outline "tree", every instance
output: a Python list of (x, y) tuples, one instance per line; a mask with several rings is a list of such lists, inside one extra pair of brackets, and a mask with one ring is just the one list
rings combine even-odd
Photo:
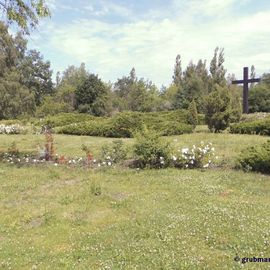
[(226, 129), (229, 125), (232, 112), (231, 109), (231, 101), (229, 91), (226, 87), (223, 87), (217, 86), (215, 90), (210, 93), (206, 99), (206, 114), (205, 116), (206, 122), (210, 130), (215, 132), (219, 132), (222, 130)]
[[(255, 67), (254, 65), (251, 66), (250, 79), (255, 79), (256, 76)], [(251, 89), (254, 85), (254, 83), (251, 83), (250, 87)]]
[(28, 88), (24, 86), (20, 83), (20, 74), (14, 69), (5, 73), (4, 76), (0, 77), (0, 119), (5, 119), (16, 118), (22, 114), (27, 114), (32, 115), (35, 110), (35, 106), (34, 95), (30, 92)]
[(212, 77), (213, 85), (217, 84), (221, 86), (225, 86), (226, 85), (226, 81), (225, 77), (226, 71), (223, 65), (225, 61), (224, 56), (224, 50), (223, 48), (219, 49), (219, 47), (216, 47), (214, 53), (214, 55), (211, 61), (210, 66), (210, 72)]
[(104, 115), (106, 112), (106, 104), (108, 91), (104, 83), (99, 79), (97, 75), (91, 74), (90, 74), (84, 82), (75, 90), (76, 102), (76, 106), (80, 112), (85, 112), (98, 116)]
[(34, 93), (36, 105), (40, 105), (44, 96), (52, 94), (54, 90), (52, 80), (52, 71), (50, 68), (50, 61), (44, 61), (39, 51), (33, 50), (29, 50), (26, 54), (23, 60), (20, 68), (22, 76), (21, 77), (22, 84), (28, 88)]
[(68, 67), (67, 68), (61, 75), (60, 72), (57, 72), (56, 77), (56, 98), (57, 102), (64, 103), (66, 103), (70, 108), (71, 106), (74, 110), (76, 106), (76, 102), (75, 91), (83, 84), (90, 74), (89, 73), (86, 69), (85, 63), (81, 63), (81, 64), (78, 68), (73, 65)]
[(208, 93), (209, 84), (208, 80), (208, 76), (206, 68), (206, 63), (201, 60), (199, 60), (197, 65), (193, 64), (191, 61), (184, 72), (182, 86), (183, 88), (182, 93), (180, 92), (182, 100), (186, 101), (183, 103), (184, 107), (181, 107), (187, 109), (189, 105), (190, 102), (194, 99), (198, 107), (198, 111), (202, 112), (204, 107), (204, 98)]
[(270, 112), (270, 75), (269, 73), (267, 74), (263, 74), (262, 79), (262, 81), (251, 88), (249, 94), (249, 109), (251, 113), (258, 112)]
[(187, 122), (193, 126), (194, 129), (198, 123), (198, 116), (196, 103), (194, 99), (193, 99), (191, 103), (189, 104), (188, 111)]
[(33, 0), (29, 1), (17, 0), (0, 0), (0, 9), (6, 17), (7, 23), (10, 24), (15, 22), (24, 33), (29, 34), (31, 29), (35, 28), (38, 24), (40, 18), (49, 16), (50, 14), (48, 7), (45, 4), (45, 0)]
[[(5, 100), (12, 92), (14, 96), (14, 101), (5, 101), (6, 104), (10, 104), (10, 109), (9, 113), (4, 113), (3, 117), (17, 117), (18, 115), (26, 113), (33, 114), (36, 106), (40, 104), (44, 95), (51, 94), (53, 90), (53, 84), (51, 78), (52, 72), (50, 69), (50, 63), (47, 61), (45, 62), (39, 52), (34, 50), (30, 51), (27, 51), (27, 42), (21, 33), (17, 33), (14, 37), (9, 34), (7, 27), (2, 23), (0, 23), (0, 78), (3, 85), (2, 89), (3, 93), (2, 98)], [(32, 102), (32, 97), (36, 98), (33, 104)], [(28, 99), (23, 95), (29, 95)], [(19, 96), (23, 100), (19, 101)]]
[(182, 79), (182, 73), (181, 60), (181, 56), (178, 54), (176, 57), (174, 69), (173, 82), (174, 84), (178, 86), (181, 85)]

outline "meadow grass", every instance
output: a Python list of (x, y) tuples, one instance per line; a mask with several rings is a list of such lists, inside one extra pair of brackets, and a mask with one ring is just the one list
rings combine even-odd
[[(268, 213), (270, 202), (270, 176), (233, 170), (228, 168), (205, 170), (181, 170), (173, 169), (151, 170), (135, 170), (118, 167), (98, 170), (60, 166), (40, 166), (18, 167), (0, 163), (0, 269), (241, 269), (244, 265), (234, 261), (234, 257), (270, 257), (270, 217)], [(232, 162), (240, 150), (250, 145), (266, 141), (267, 137), (248, 135), (214, 134), (200, 132), (189, 135), (184, 135), (165, 138), (177, 146), (191, 146), (202, 141), (213, 143), (221, 160)], [(57, 152), (71, 156), (84, 154), (80, 149), (82, 143), (87, 144), (97, 156), (102, 145), (114, 139), (56, 135), (55, 139)], [(29, 135), (0, 136), (0, 149), (5, 149), (15, 140), (19, 149), (26, 151), (35, 151), (37, 143), (44, 144), (44, 137), (40, 135)], [(268, 269), (269, 263), (246, 263), (244, 269)], [(125, 143), (131, 146), (134, 139), (124, 139)]]
[[(162, 137), (172, 143), (172, 147), (178, 148), (185, 147), (190, 147), (194, 144), (198, 145), (201, 141), (208, 142), (212, 142), (218, 156), (220, 157), (219, 162), (224, 165), (233, 166), (234, 158), (245, 148), (259, 143), (263, 143), (270, 139), (266, 136), (265, 136), (230, 134), (226, 133), (215, 134), (206, 132), (206, 126), (198, 126), (196, 132), (192, 134), (185, 134), (176, 136)], [(56, 152), (60, 155), (64, 155), (72, 157), (77, 156), (82, 156), (85, 154), (81, 149), (82, 144), (87, 145), (95, 157), (100, 157), (101, 147), (105, 144), (109, 144), (113, 141), (118, 139), (114, 138), (108, 138), (84, 136), (76, 136), (55, 134), (54, 137)], [(6, 151), (12, 142), (16, 142), (17, 146), (21, 151), (32, 152), (37, 152), (37, 145), (44, 145), (44, 135), (27, 134), (27, 135), (19, 134), (21, 135), (0, 135), (0, 151)], [(129, 153), (131, 153), (133, 142), (134, 144), (134, 139), (125, 139), (121, 139), (129, 149)]]

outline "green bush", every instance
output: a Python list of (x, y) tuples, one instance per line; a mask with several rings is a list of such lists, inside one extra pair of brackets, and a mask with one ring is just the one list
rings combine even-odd
[(265, 118), (267, 119), (254, 121), (248, 122), (244, 122), (236, 124), (231, 125), (230, 127), (230, 131), (231, 133), (240, 134), (253, 134), (266, 135), (270, 135), (270, 118)]
[(256, 171), (264, 173), (270, 173), (270, 141), (268, 141), (262, 145), (258, 145), (250, 147), (242, 151), (238, 160), (239, 163), (241, 167), (245, 170), (249, 170)]
[(134, 152), (137, 163), (140, 168), (146, 168), (144, 167), (154, 168), (158, 168), (165, 167), (169, 165), (169, 160), (170, 150), (169, 143), (165, 143), (160, 137), (159, 134), (152, 130), (148, 130), (145, 128), (140, 132), (135, 135), (136, 141), (134, 147)]

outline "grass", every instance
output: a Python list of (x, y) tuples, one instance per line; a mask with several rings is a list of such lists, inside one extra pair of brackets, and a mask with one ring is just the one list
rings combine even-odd
[[(190, 134), (186, 134), (178, 136), (164, 137), (164, 139), (170, 141), (174, 147), (192, 147), (193, 144), (198, 144), (202, 141), (207, 142), (212, 142), (216, 150), (216, 154), (220, 157), (220, 162), (229, 166), (233, 166), (235, 157), (239, 154), (242, 149), (255, 144), (266, 142), (269, 138), (269, 137), (249, 135), (230, 134), (224, 133), (216, 134), (204, 132), (206, 128), (205, 126), (199, 126), (196, 133)], [(57, 134), (54, 136), (55, 140), (56, 153), (68, 156), (82, 156), (85, 154), (81, 149), (81, 145), (84, 144), (89, 147), (95, 156), (100, 156), (100, 150), (103, 145), (112, 142), (116, 138), (107, 138), (83, 136), (79, 136), (61, 135)], [(27, 135), (0, 135), (0, 151), (6, 151), (14, 140), (21, 151), (37, 152), (37, 144), (44, 145), (44, 135), (33, 135), (29, 134)], [(122, 139), (127, 146), (131, 149), (134, 139)]]
[[(242, 264), (234, 261), (234, 257), (269, 257), (270, 217), (268, 213), (270, 202), (270, 176), (225, 169), (199, 170), (182, 170), (172, 169), (140, 171), (120, 168), (105, 168), (101, 170), (87, 170), (80, 168), (72, 168), (48, 166), (16, 167), (0, 163), (0, 269), (242, 269)], [(211, 141), (214, 145), (221, 162), (232, 164), (240, 150), (250, 145), (266, 141), (267, 137), (248, 135), (216, 134), (199, 132), (193, 134), (165, 138), (177, 146), (191, 146), (202, 141)], [(69, 155), (84, 155), (80, 149), (82, 143), (89, 145), (97, 156), (103, 144), (113, 139), (55, 135), (57, 153)], [(0, 149), (5, 150), (15, 140), (20, 150), (35, 151), (36, 144), (45, 142), (43, 136), (35, 135), (20, 135), (8, 136), (0, 135)], [(268, 263), (246, 263), (245, 269), (268, 269)], [(125, 143), (131, 146), (134, 140), (126, 138)]]

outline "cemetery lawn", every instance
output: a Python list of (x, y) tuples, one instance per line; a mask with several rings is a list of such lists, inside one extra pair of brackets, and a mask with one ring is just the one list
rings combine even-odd
[[(234, 257), (270, 257), (269, 239), (270, 235), (270, 176), (260, 174), (237, 171), (230, 168), (239, 151), (249, 145), (266, 141), (267, 137), (247, 135), (197, 133), (166, 138), (181, 146), (197, 145), (201, 140), (213, 142), (221, 165), (225, 163), (229, 166), (208, 170), (183, 170), (171, 169), (139, 171), (117, 167), (98, 170), (48, 166), (17, 167), (0, 163), (0, 269), (241, 269), (241, 262), (234, 262)], [(82, 143), (93, 146), (93, 153), (98, 154), (101, 146), (112, 139), (55, 135), (57, 153), (69, 155), (83, 155), (80, 147)], [(42, 135), (22, 135), (8, 136), (0, 135), (0, 148), (5, 149), (15, 140), (19, 149), (26, 151), (35, 151), (36, 143), (45, 141)], [(246, 263), (245, 269), (268, 269), (269, 263)], [(126, 143), (131, 146), (134, 140), (125, 139)]]

